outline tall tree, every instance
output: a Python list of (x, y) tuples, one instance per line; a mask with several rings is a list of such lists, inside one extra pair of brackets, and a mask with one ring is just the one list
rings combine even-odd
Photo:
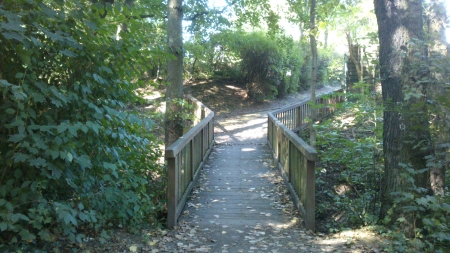
[(311, 100), (313, 104), (311, 111), (311, 117), (312, 121), (310, 125), (310, 143), (311, 147), (315, 148), (316, 138), (316, 132), (313, 125), (316, 118), (316, 108), (314, 107), (316, 98), (315, 92), (315, 88), (317, 80), (317, 64), (318, 58), (316, 38), (317, 31), (316, 24), (316, 0), (310, 0), (310, 33), (309, 35), (310, 39), (311, 53), (312, 57), (311, 64), (312, 65), (311, 70), (311, 79), (310, 83), (311, 95)]
[[(380, 215), (381, 219), (387, 218), (388, 225), (391, 225), (399, 219), (403, 221), (402, 230), (408, 235), (412, 236), (416, 225), (414, 219), (399, 206), (394, 206), (394, 192), (405, 192), (413, 183), (418, 187), (427, 188), (428, 174), (422, 171), (426, 166), (426, 156), (430, 154), (430, 133), (428, 125), (428, 117), (424, 83), (419, 81), (428, 73), (421, 64), (426, 56), (424, 47), (417, 43), (424, 40), (423, 23), (422, 17), (423, 9), (422, 0), (375, 0), (375, 12), (377, 17), (380, 46), (380, 67), (382, 94), (385, 110), (384, 109), (383, 143), (385, 164), (384, 183), (382, 187), (382, 203)], [(415, 175), (413, 179), (404, 177), (413, 168)]]
[(165, 143), (166, 147), (170, 146), (176, 140), (183, 135), (182, 109), (179, 101), (183, 98), (183, 50), (182, 27), (183, 12), (182, 7), (182, 0), (169, 0), (168, 3), (167, 15), (168, 19), (167, 27), (168, 37), (168, 45), (170, 53), (173, 57), (167, 60), (167, 75), (166, 98), (165, 130)]

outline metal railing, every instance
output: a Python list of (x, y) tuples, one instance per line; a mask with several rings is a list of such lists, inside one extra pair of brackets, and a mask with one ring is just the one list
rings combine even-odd
[(170, 229), (176, 226), (178, 218), (182, 211), (189, 195), (198, 179), (200, 170), (203, 168), (205, 161), (209, 155), (214, 144), (214, 112), (193, 97), (189, 97), (189, 102), (192, 106), (192, 112), (195, 117), (194, 122), (195, 126), (187, 132), (170, 146), (165, 149), (165, 155), (168, 171), (168, 198), (167, 203), (168, 211), (167, 224)]
[[(307, 119), (311, 114), (311, 108), (310, 101), (306, 101), (301, 103), (296, 104), (268, 113), (268, 142), (272, 149), (274, 156), (278, 163), (278, 167), (290, 192), (296, 206), (300, 210), (305, 221), (305, 225), (308, 230), (315, 230), (315, 163), (317, 159), (317, 152), (298, 136), (297, 134), (308, 125)], [(335, 109), (335, 105), (343, 100), (343, 96), (339, 95), (327, 94), (321, 96), (316, 99), (315, 104), (319, 107), (317, 110), (317, 119), (321, 119), (331, 114)], [(335, 91), (336, 92), (342, 92), (342, 89)]]

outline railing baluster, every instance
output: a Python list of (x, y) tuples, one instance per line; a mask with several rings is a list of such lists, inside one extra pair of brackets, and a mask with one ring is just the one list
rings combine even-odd
[[(307, 144), (297, 135), (291, 131), (296, 130), (300, 131), (307, 125), (306, 118), (310, 117), (312, 108), (308, 101), (268, 113), (268, 142), (271, 147), (281, 173), (292, 196), (297, 207), (302, 211), (305, 221), (306, 228), (310, 230), (315, 230), (315, 162), (317, 159), (317, 152)], [(336, 103), (341, 101), (341, 97), (331, 99), (318, 97), (313, 104), (318, 105), (322, 104), (324, 106), (318, 110), (318, 118), (322, 118), (333, 112)]]
[(168, 209), (167, 224), (170, 229), (177, 225), (177, 221), (180, 214), (195, 183), (198, 179), (200, 170), (204, 165), (204, 161), (211, 151), (214, 141), (214, 113), (194, 98), (190, 97), (188, 102), (192, 105), (192, 113), (198, 117), (193, 121), (197, 124), (185, 134), (171, 145), (165, 149), (165, 155), (168, 171), (167, 207)]

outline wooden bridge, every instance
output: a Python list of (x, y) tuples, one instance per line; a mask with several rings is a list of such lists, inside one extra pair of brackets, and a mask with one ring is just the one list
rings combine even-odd
[[(268, 113), (264, 112), (241, 116), (239, 119), (228, 119), (228, 126), (226, 121), (216, 123), (217, 136), (214, 135), (214, 112), (195, 99), (190, 98), (197, 120), (196, 125), (182, 137), (166, 149), (166, 159), (168, 167), (168, 226), (173, 228), (180, 222), (189, 222), (197, 227), (209, 232), (213, 241), (224, 241), (220, 245), (233, 246), (229, 242), (237, 241), (240, 233), (246, 235), (235, 247), (248, 245), (247, 249), (252, 248), (257, 238), (249, 234), (270, 230), (273, 238), (277, 232), (296, 223), (304, 223), (307, 230), (315, 231), (315, 164), (318, 153), (297, 135), (304, 128), (311, 111), (309, 100)], [(342, 96), (329, 94), (316, 99), (315, 104), (319, 106), (318, 117), (322, 118), (333, 112), (336, 104), (342, 101)], [(287, 205), (281, 194), (274, 189), (274, 185), (283, 184), (276, 178), (282, 178), (290, 194), (294, 205), (299, 211), (299, 217), (290, 217), (285, 215)], [(239, 252), (239, 248), (227, 249), (228, 250)], [(324, 247), (320, 251), (327, 251)]]

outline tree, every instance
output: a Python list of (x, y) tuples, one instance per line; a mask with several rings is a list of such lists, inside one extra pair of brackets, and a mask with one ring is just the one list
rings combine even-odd
[(310, 125), (310, 146), (315, 148), (316, 136), (316, 132), (313, 126), (316, 118), (316, 112), (315, 103), (316, 97), (315, 92), (315, 88), (317, 80), (317, 61), (318, 55), (317, 51), (316, 36), (317, 32), (316, 23), (316, 0), (311, 0), (310, 3), (310, 35), (309, 33), (312, 58), (311, 65), (312, 65), (311, 70), (311, 80), (310, 84), (311, 94), (311, 100), (313, 104), (311, 110), (311, 117), (312, 121)]
[(298, 24), (300, 33), (299, 41), (303, 41), (302, 40), (304, 36), (304, 30), (306, 29), (308, 20), (308, 13), (309, 1), (307, 0), (302, 1), (300, 0), (287, 0), (288, 3), (290, 7), (291, 12), (293, 13), (293, 17), (290, 18), (290, 20)]
[(182, 26), (183, 13), (182, 6), (182, 0), (169, 0), (168, 3), (167, 13), (168, 21), (167, 27), (168, 37), (168, 47), (172, 57), (167, 60), (167, 75), (166, 98), (165, 130), (165, 143), (166, 147), (170, 146), (176, 140), (183, 135), (183, 130), (182, 109), (180, 101), (183, 97), (183, 49)]
[[(404, 192), (410, 187), (415, 186), (421, 188), (427, 188), (428, 176), (424, 169), (426, 165), (425, 157), (431, 154), (425, 86), (421, 81), (427, 73), (426, 66), (422, 65), (426, 56), (424, 48), (420, 42), (424, 40), (422, 15), (423, 9), (421, 0), (375, 0), (375, 12), (377, 17), (380, 46), (380, 68), (383, 104), (385, 108), (384, 112), (383, 141), (385, 168), (382, 190), (382, 198), (380, 218), (386, 220), (388, 225), (392, 225), (398, 221), (403, 221), (401, 229), (408, 235), (413, 236), (416, 225), (414, 218), (407, 213), (402, 207), (396, 206), (394, 193)], [(413, 178), (406, 176), (412, 170)]]

